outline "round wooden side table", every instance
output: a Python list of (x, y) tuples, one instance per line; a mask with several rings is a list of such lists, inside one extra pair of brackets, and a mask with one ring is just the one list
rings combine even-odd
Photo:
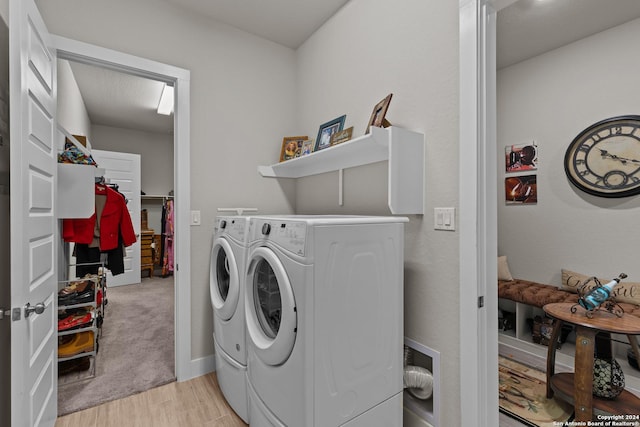
[[(550, 316), (556, 319), (548, 349), (547, 362), (547, 397), (551, 398), (556, 393), (562, 399), (574, 404), (576, 421), (592, 421), (594, 413), (606, 415), (638, 415), (640, 411), (640, 398), (625, 390), (614, 400), (603, 399), (593, 396), (593, 375), (595, 336), (599, 332), (626, 334), (637, 357), (639, 353), (636, 335), (640, 335), (640, 318), (626, 314), (621, 317), (603, 310), (596, 311), (591, 319), (586, 316), (586, 310), (572, 303), (552, 303), (544, 306), (543, 310)], [(576, 325), (576, 343), (574, 367), (574, 373), (562, 373), (555, 375), (555, 355), (559, 335), (564, 321)], [(575, 305), (577, 309), (574, 314), (571, 310)]]

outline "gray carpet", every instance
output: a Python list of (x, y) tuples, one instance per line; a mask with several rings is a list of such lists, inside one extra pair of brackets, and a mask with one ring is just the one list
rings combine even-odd
[(64, 415), (144, 391), (175, 380), (174, 339), (174, 277), (164, 278), (143, 278), (141, 284), (107, 288), (107, 303), (98, 354), (96, 358), (96, 374), (95, 378), (69, 383), (75, 377), (87, 377), (87, 372), (70, 374), (59, 379), (58, 406), (58, 416)]

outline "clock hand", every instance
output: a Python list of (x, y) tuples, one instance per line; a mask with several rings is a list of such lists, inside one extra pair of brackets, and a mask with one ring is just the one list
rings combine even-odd
[(627, 162), (638, 163), (640, 164), (640, 160), (633, 159), (631, 158), (627, 158), (619, 156), (612, 154), (610, 154), (607, 150), (599, 149), (601, 151), (601, 155), (603, 158), (606, 157), (610, 158), (614, 160), (618, 160), (624, 164)]

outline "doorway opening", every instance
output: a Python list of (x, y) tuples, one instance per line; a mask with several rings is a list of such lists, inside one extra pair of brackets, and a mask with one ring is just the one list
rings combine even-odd
[[(104, 76), (108, 73), (116, 73), (125, 80), (144, 79), (148, 83), (173, 86), (175, 91), (174, 115), (165, 121), (168, 130), (155, 132), (143, 129), (132, 129), (132, 125), (107, 126), (103, 120), (99, 119), (89, 127), (93, 148), (119, 152), (136, 152), (122, 145), (123, 141), (132, 139), (146, 140), (146, 146), (157, 145), (155, 150), (139, 153), (142, 160), (143, 178), (145, 167), (152, 172), (151, 176), (141, 180), (141, 191), (136, 195), (141, 202), (140, 211), (147, 206), (146, 230), (142, 230), (141, 220), (137, 230), (139, 243), (145, 231), (157, 242), (157, 252), (166, 247), (163, 239), (162, 208), (170, 202), (173, 206), (173, 228), (172, 232), (173, 262), (169, 268), (161, 257), (154, 267), (145, 271), (144, 277), (135, 284), (114, 288), (107, 281), (107, 297), (109, 301), (106, 311), (104, 328), (110, 327), (108, 322), (118, 320), (109, 317), (117, 294), (124, 294), (124, 300), (133, 299), (137, 309), (128, 309), (132, 315), (147, 318), (151, 308), (144, 309), (144, 302), (171, 312), (168, 316), (170, 325), (163, 335), (171, 344), (162, 346), (165, 360), (162, 371), (167, 374), (167, 360), (174, 362), (169, 373), (170, 380), (182, 381), (191, 378), (190, 359), (190, 320), (189, 316), (190, 294), (189, 286), (190, 276), (189, 254), (190, 242), (188, 215), (189, 203), (189, 72), (172, 66), (58, 37), (53, 36), (59, 59), (67, 61), (69, 69), (93, 68)], [(145, 195), (165, 196), (159, 199), (143, 198), (142, 191)], [(105, 91), (104, 81), (98, 81), (99, 90)], [(157, 156), (159, 151), (164, 153), (161, 165)], [(103, 97), (113, 96), (113, 92), (102, 92)], [(150, 334), (149, 328), (141, 327), (142, 333)], [(117, 141), (114, 145), (105, 144), (105, 140)], [(127, 294), (136, 291), (138, 295), (127, 298)], [(127, 347), (140, 347), (140, 343), (136, 342)], [(98, 353), (106, 352), (104, 346)], [(144, 359), (146, 364), (149, 359), (147, 354)], [(152, 386), (161, 385), (156, 381)], [(137, 272), (141, 273), (140, 264)]]

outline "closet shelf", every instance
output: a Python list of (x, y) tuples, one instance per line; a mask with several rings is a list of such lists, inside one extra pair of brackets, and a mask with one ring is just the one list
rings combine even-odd
[(157, 199), (160, 200), (169, 199), (173, 199), (173, 196), (169, 195), (141, 195), (141, 199), (144, 200), (153, 200)]
[(58, 331), (58, 336), (73, 335), (71, 334), (79, 333), (87, 331), (95, 331), (95, 319), (92, 319), (91, 323), (89, 325), (82, 328), (75, 329), (62, 331)]
[(424, 214), (424, 184), (424, 134), (397, 127), (382, 128), (372, 127), (370, 133), (341, 144), (301, 157), (267, 166), (258, 166), (258, 171), (263, 177), (276, 178), (300, 178), (388, 160), (388, 203), (392, 214)]
[(84, 357), (94, 357), (97, 355), (97, 351), (93, 350), (94, 351), (80, 353), (76, 355), (62, 358), (63, 357), (58, 358), (58, 362), (62, 362), (77, 359)]
[[(57, 182), (56, 215), (58, 219), (67, 218), (88, 218), (94, 213), (95, 209), (94, 183), (96, 167), (91, 165), (57, 163), (57, 170), (58, 177)], [(66, 138), (70, 141), (80, 150), (85, 154), (90, 155), (89, 150), (80, 144), (74, 136), (58, 124), (58, 147), (64, 147)]]

